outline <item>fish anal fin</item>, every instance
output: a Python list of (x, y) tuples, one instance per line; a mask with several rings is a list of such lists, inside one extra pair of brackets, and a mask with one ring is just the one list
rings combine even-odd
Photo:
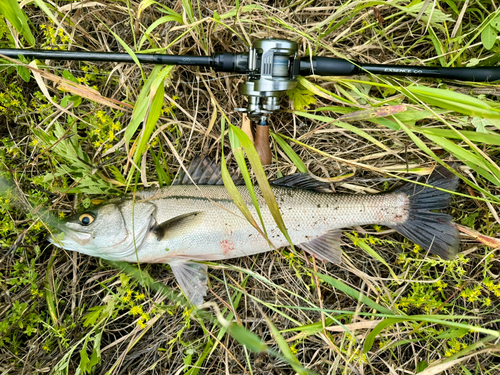
[(191, 262), (187, 262), (182, 260), (172, 260), (169, 264), (182, 290), (191, 303), (197, 306), (199, 306), (203, 304), (207, 289), (207, 266), (203, 264)]
[(307, 173), (295, 173), (270, 182), (271, 185), (276, 186), (280, 186), (292, 188), (303, 189), (326, 193), (331, 193), (332, 189), (328, 183), (318, 180), (309, 174)]
[(337, 264), (341, 263), (342, 252), (341, 247), (341, 240), (342, 230), (332, 230), (327, 232), (322, 235), (308, 241), (296, 245), (301, 248), (310, 254), (316, 257), (321, 260), (325, 260)]
[(198, 226), (201, 222), (205, 214), (205, 211), (198, 211), (184, 214), (174, 217), (155, 226), (152, 231), (156, 236), (158, 241), (164, 240), (164, 239), (182, 235), (194, 227)]

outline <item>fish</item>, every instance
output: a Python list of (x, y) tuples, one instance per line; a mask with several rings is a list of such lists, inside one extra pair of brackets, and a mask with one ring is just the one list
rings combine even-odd
[[(192, 304), (201, 305), (207, 292), (207, 266), (200, 261), (217, 261), (262, 253), (287, 246), (289, 242), (280, 230), (267, 206), (258, 186), (254, 186), (268, 240), (245, 219), (223, 185), (220, 168), (207, 158), (196, 158), (185, 173), (181, 173), (173, 185), (159, 189), (146, 189), (101, 203), (58, 224), (56, 234), (48, 238), (54, 245), (72, 251), (109, 260), (139, 263), (164, 263), (169, 264), (181, 289)], [(342, 229), (354, 226), (374, 224), (392, 228), (425, 250), (438, 255), (444, 259), (451, 259), (457, 254), (459, 246), (459, 233), (450, 215), (433, 211), (447, 209), (451, 193), (457, 189), (458, 178), (445, 167), (439, 166), (424, 181), (427, 186), (408, 182), (391, 192), (375, 194), (334, 194), (327, 183), (321, 182), (306, 173), (296, 173), (270, 182), (285, 225), (292, 243), (318, 259), (335, 263), (341, 263), (341, 241)], [(254, 218), (258, 216), (246, 185), (236, 185)]]

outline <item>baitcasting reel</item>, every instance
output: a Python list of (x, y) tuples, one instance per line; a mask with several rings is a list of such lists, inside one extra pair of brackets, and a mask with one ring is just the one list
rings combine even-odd
[(298, 46), (296, 42), (282, 39), (273, 39), (269, 38), (255, 41), (249, 49), (248, 56), (248, 81), (239, 85), (239, 92), (248, 98), (247, 108), (235, 108), (236, 111), (247, 113), (249, 118), (257, 123), (255, 139), (255, 146), (263, 164), (271, 163), (272, 156), (269, 144), (269, 127), (267, 119), (270, 114), (280, 109), (279, 100), (282, 93), (296, 87), (296, 78), (299, 74), (300, 61), (297, 57)]

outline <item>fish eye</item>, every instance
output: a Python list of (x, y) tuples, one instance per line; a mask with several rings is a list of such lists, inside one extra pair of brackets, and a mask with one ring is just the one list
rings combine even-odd
[(93, 214), (89, 213), (84, 213), (79, 216), (79, 221), (81, 225), (86, 226), (90, 225), (95, 219), (95, 217)]

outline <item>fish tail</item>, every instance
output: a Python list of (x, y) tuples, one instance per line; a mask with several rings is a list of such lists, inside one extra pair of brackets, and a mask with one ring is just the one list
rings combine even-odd
[[(392, 227), (425, 250), (428, 250), (444, 259), (451, 259), (458, 253), (459, 243), (459, 233), (450, 215), (430, 211), (434, 210), (447, 209), (451, 194), (444, 191), (412, 183), (408, 183), (397, 189), (394, 193), (398, 194), (403, 193), (407, 195), (409, 199), (409, 214), (407, 219), (402, 223)], [(428, 185), (438, 188), (450, 191), (455, 191), (459, 181), (458, 177), (447, 169), (440, 166), (435, 169), (425, 182)]]

